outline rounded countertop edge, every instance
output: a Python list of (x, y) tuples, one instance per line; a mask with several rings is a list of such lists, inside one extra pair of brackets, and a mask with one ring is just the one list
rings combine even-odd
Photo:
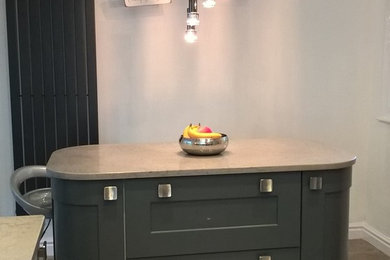
[(59, 149), (53, 152), (47, 164), (48, 177), (69, 180), (106, 180), (123, 179), (154, 178), (234, 174), (286, 172), (332, 170), (350, 167), (356, 162), (356, 156), (345, 151), (315, 141), (294, 139), (276, 138), (263, 138), (261, 139), (250, 139), (232, 140), (227, 150), (220, 155), (210, 156), (200, 156), (188, 155), (180, 149), (177, 143), (113, 144), (103, 144), (76, 146)]
[(249, 167), (235, 168), (204, 169), (180, 170), (154, 171), (115, 172), (99, 173), (71, 173), (54, 171), (47, 167), (48, 177), (57, 179), (81, 181), (117, 180), (130, 179), (155, 178), (200, 176), (223, 175), (243, 174), (266, 173), (291, 172), (300, 172), (319, 171), (334, 170), (352, 167), (356, 162), (356, 156), (350, 160), (341, 162), (325, 164), (307, 165), (296, 165), (274, 166)]

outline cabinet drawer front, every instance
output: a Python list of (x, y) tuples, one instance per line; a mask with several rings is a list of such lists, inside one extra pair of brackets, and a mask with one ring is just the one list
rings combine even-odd
[[(271, 257), (268, 259), (273, 260), (300, 260), (300, 252), (299, 248), (290, 248), (286, 249), (266, 250), (258, 250), (238, 252), (221, 253), (196, 255), (178, 256), (155, 257), (151, 258), (143, 258), (131, 259), (134, 260), (252, 260), (267, 259), (266, 257), (267, 256)], [(263, 256), (263, 258), (259, 257)]]
[[(250, 250), (265, 248), (298, 247), (300, 239), (300, 204), (301, 178), (300, 173), (275, 173), (271, 174), (252, 174), (188, 177), (129, 180), (125, 184), (126, 250), (129, 258), (192, 254), (229, 251)], [(270, 180), (273, 189), (261, 192), (261, 180)], [(159, 187), (162, 183), (164, 188), (169, 188), (168, 196), (159, 199)]]

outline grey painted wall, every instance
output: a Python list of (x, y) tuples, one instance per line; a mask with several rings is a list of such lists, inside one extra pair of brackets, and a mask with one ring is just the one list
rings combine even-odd
[(365, 221), (390, 237), (390, 216), (389, 189), (385, 188), (390, 181), (390, 146), (389, 126), (377, 121), (382, 101), (382, 77), (385, 7), (389, 1), (385, 0), (288, 0), (261, 1), (257, 0), (221, 0), (213, 10), (200, 9), (199, 43), (190, 46), (183, 41), (187, 0), (174, 0), (167, 5), (131, 8), (125, 8), (122, 0), (96, 0), (97, 44), (100, 142), (105, 143), (176, 141), (186, 124), (201, 122), (218, 131), (226, 132), (232, 139), (271, 136), (282, 136), (314, 139), (356, 153), (359, 162), (354, 166), (350, 221), (355, 222)]

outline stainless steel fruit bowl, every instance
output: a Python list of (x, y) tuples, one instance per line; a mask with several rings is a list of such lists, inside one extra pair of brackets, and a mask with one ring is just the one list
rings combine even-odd
[(215, 155), (219, 154), (225, 150), (228, 145), (229, 140), (227, 135), (225, 134), (221, 134), (223, 135), (219, 138), (185, 138), (182, 136), (180, 137), (179, 142), (182, 149), (184, 151), (189, 154), (196, 155)]

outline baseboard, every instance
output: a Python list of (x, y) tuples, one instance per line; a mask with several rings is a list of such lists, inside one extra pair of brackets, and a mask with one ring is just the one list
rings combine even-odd
[(350, 223), (349, 228), (349, 239), (361, 239), (365, 240), (387, 255), (390, 256), (390, 237), (387, 236), (365, 222), (353, 222), (355, 223)]

